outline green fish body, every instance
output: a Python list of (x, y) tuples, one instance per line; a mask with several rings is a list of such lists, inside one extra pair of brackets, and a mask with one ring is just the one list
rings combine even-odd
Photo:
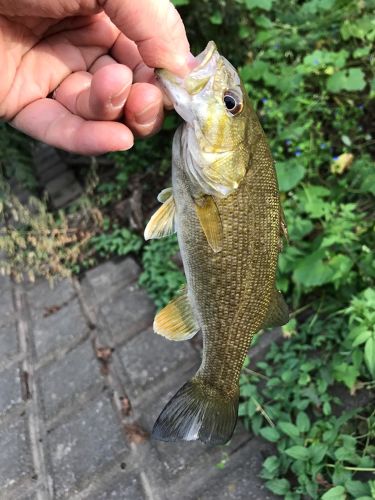
[[(217, 98), (209, 109), (218, 110), (216, 136), (207, 143), (196, 138), (208, 137), (204, 129), (213, 126), (212, 122), (194, 129), (189, 121), (177, 130), (173, 143), (172, 190), (161, 196), (163, 206), (146, 227), (146, 237), (161, 237), (176, 230), (187, 282), (187, 289), (155, 317), (154, 331), (174, 340), (182, 340), (190, 337), (200, 330), (203, 336), (203, 359), (197, 374), (181, 388), (163, 410), (154, 426), (153, 437), (167, 441), (200, 439), (203, 443), (222, 444), (228, 441), (233, 433), (237, 418), (239, 394), (239, 376), (254, 334), (264, 327), (285, 324), (288, 320), (288, 310), (282, 297), (275, 287), (276, 271), (283, 229), (282, 215), (274, 164), (264, 132), (234, 69), (218, 53), (211, 41), (203, 55), (199, 70), (205, 69), (216, 56), (214, 63), (217, 73), (228, 71), (211, 84), (210, 93), (220, 94), (220, 102), (226, 115), (223, 120)], [(226, 138), (236, 117), (242, 118), (235, 126), (237, 136), (230, 144)], [(194, 148), (194, 143), (203, 154), (203, 172), (199, 171), (199, 165), (191, 165), (200, 154)], [(235, 98), (235, 102), (223, 102), (223, 95)], [(230, 112), (237, 106), (237, 114), (228, 112), (226, 104), (231, 105)], [(173, 100), (173, 91), (166, 84), (167, 89)]]

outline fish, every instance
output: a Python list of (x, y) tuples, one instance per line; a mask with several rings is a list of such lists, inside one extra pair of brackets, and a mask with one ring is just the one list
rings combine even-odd
[(157, 70), (159, 81), (183, 122), (174, 135), (172, 149), (172, 187), (163, 190), (157, 198), (161, 205), (145, 227), (145, 239), (163, 238), (176, 232), (187, 284), (168, 305), (156, 314), (153, 326), (154, 332), (174, 341), (188, 340), (201, 331), (203, 338), (202, 361), (197, 373), (182, 386), (161, 412), (154, 425), (152, 433), (153, 438), (165, 441), (199, 441), (212, 445), (224, 444), (231, 439), (237, 422), (239, 399), (239, 377), (253, 337), (260, 329), (284, 325), (289, 319), (288, 305), (276, 287), (277, 264), (286, 231), (273, 159), (264, 132), (237, 71), (219, 52), (212, 40), (203, 52), (196, 57), (196, 66), (183, 78), (163, 69)]

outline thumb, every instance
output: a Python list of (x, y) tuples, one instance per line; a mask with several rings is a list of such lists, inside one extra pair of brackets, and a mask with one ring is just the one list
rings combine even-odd
[(178, 12), (169, 0), (102, 0), (102, 7), (111, 20), (125, 35), (136, 43), (143, 60), (148, 66), (156, 68), (164, 68), (172, 72), (183, 75), (189, 71), (189, 63), (192, 57), (189, 48), (189, 43), (187, 39), (184, 25)]

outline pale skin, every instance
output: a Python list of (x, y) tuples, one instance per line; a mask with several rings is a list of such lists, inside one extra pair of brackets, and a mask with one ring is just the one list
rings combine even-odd
[(86, 155), (95, 155), (118, 150), (126, 150), (132, 147), (135, 136), (146, 137), (160, 129), (163, 118), (163, 94), (155, 83), (153, 68), (165, 68), (183, 76), (194, 65), (182, 20), (169, 0), (0, 0), (0, 119), (7, 121), (14, 127), (35, 138), (56, 147)]

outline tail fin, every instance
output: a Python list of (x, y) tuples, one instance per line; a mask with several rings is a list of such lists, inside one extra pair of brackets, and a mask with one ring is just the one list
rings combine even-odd
[(155, 439), (166, 441), (173, 441), (182, 440), (186, 441), (199, 440), (207, 444), (224, 444), (229, 441), (233, 434), (237, 419), (239, 394), (228, 395), (210, 386), (205, 385), (199, 378), (193, 378), (184, 385), (167, 404), (159, 416), (153, 428), (152, 435)]

